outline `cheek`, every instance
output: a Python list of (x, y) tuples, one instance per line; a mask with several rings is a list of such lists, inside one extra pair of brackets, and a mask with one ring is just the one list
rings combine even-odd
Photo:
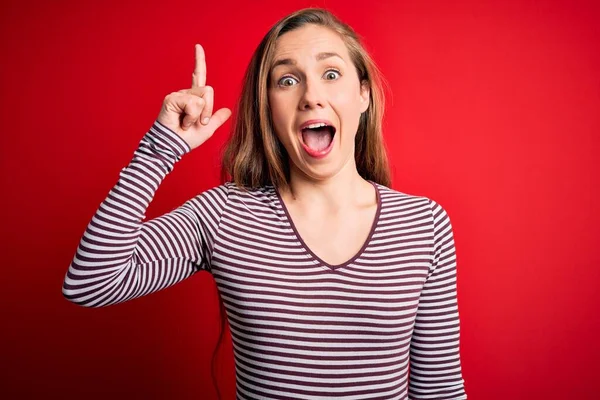
[[(353, 87), (351, 88), (346, 88), (346, 90), (339, 90), (333, 93), (332, 94), (333, 103), (339, 111), (345, 114), (353, 114), (360, 113), (360, 92)], [(345, 115), (346, 119), (350, 115)]]
[(273, 96), (269, 96), (269, 105), (272, 123), (277, 132), (280, 130), (281, 124), (281, 108), (279, 103), (277, 99)]
[(286, 119), (287, 113), (285, 112), (286, 108), (283, 99), (279, 97), (274, 95), (269, 95), (269, 105), (271, 110), (271, 114), (274, 125), (278, 127), (281, 127), (286, 124)]
[(335, 111), (345, 132), (354, 131), (354, 134), (358, 126), (361, 113), (361, 105), (359, 93), (354, 90), (350, 91), (344, 91), (334, 94), (332, 104)]
[(268, 97), (272, 123), (275, 131), (275, 134), (281, 143), (282, 142), (287, 148), (287, 145), (290, 140), (287, 134), (289, 116), (289, 112), (286, 112), (286, 107), (282, 99), (270, 94)]

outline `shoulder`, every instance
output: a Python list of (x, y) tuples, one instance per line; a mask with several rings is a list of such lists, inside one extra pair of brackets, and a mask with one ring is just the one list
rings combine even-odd
[(225, 184), (220, 184), (222, 185), (215, 186), (204, 191), (195, 196), (192, 201), (200, 203), (202, 206), (221, 209), (225, 206), (228, 201), (229, 197), (229, 187)]
[(390, 188), (376, 183), (380, 196), (383, 208), (393, 211), (398, 211), (403, 210), (408, 213), (417, 212), (423, 215), (427, 215), (428, 219), (436, 224), (449, 218), (445, 208), (434, 199), (427, 196), (408, 193)]
[(376, 183), (381, 201), (383, 206), (387, 207), (420, 208), (429, 207), (430, 201), (431, 201), (428, 197), (404, 192)]
[(243, 202), (260, 202), (258, 203), (271, 202), (276, 193), (274, 186), (264, 186), (251, 188), (241, 187), (232, 182), (227, 182), (222, 185), (227, 192), (229, 197), (232, 201)]
[(265, 186), (253, 188), (246, 188), (238, 186), (234, 182), (228, 181), (205, 191), (198, 196), (202, 200), (215, 200), (224, 205), (228, 203), (235, 204), (243, 203), (248, 204), (271, 204), (276, 196), (276, 192), (274, 186)]
[(210, 217), (211, 221), (219, 222), (223, 215), (233, 212), (239, 215), (241, 211), (245, 216), (248, 211), (271, 209), (275, 192), (274, 188), (268, 186), (264, 187), (250, 189), (238, 187), (235, 183), (229, 181), (207, 189), (198, 194), (186, 202), (184, 208), (190, 208), (196, 213), (203, 217)]

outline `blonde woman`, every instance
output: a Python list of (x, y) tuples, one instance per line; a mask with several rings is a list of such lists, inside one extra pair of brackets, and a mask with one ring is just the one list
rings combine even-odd
[(144, 214), (160, 184), (181, 157), (200, 146), (232, 115), (230, 109), (213, 110), (213, 89), (207, 85), (204, 49), (196, 44), (196, 63), (192, 87), (166, 96), (161, 112), (87, 227), (64, 280), (63, 295), (80, 306), (99, 307), (127, 301), (170, 286), (203, 270), (213, 275), (232, 335), (236, 372), (236, 397), (245, 399), (466, 399), (459, 352), (459, 320), (456, 296), (456, 264), (452, 228), (446, 211), (433, 200), (392, 190), (381, 126), (383, 101), (378, 71), (352, 29), (324, 9), (304, 9), (283, 18), (268, 32), (255, 51), (246, 74), (230, 140), (223, 159), (224, 183), (200, 194), (165, 215), (143, 222)]

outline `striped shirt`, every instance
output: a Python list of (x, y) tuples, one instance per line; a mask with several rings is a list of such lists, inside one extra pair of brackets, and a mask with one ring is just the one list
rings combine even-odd
[(298, 233), (276, 188), (270, 186), (244, 191), (229, 182), (205, 191), (166, 214), (144, 222), (146, 210), (161, 182), (174, 166), (192, 148), (175, 133), (156, 121), (142, 139), (129, 165), (122, 169), (117, 182), (88, 224), (64, 279), (63, 294), (70, 301), (85, 307), (100, 307), (123, 302), (166, 288), (200, 271), (211, 272), (225, 306), (235, 352), (236, 399), (466, 399), (459, 352), (459, 320), (456, 291), (456, 259), (452, 228), (447, 212), (433, 200), (396, 191), (373, 182), (377, 195), (377, 212), (369, 235), (361, 250), (349, 262), (334, 266), (325, 263), (307, 247)]

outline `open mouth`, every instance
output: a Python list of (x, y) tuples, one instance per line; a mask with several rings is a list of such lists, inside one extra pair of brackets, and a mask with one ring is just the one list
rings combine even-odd
[(317, 153), (322, 152), (327, 149), (328, 149), (332, 142), (337, 129), (333, 126), (325, 123), (320, 122), (308, 125), (301, 129), (301, 134), (302, 140), (305, 146)]

